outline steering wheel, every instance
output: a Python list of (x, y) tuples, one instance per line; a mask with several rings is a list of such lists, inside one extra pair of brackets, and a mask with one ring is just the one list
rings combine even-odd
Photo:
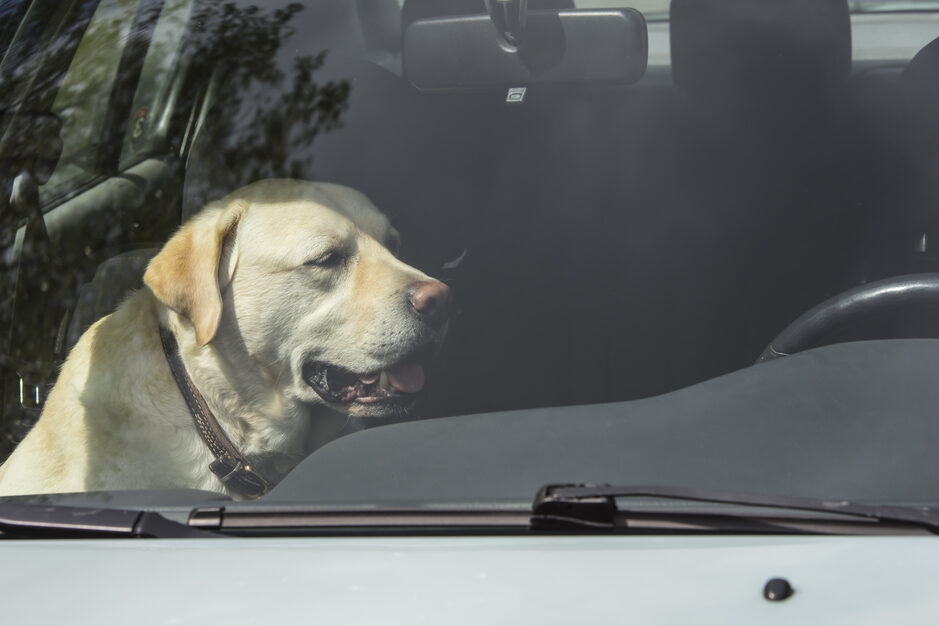
[(866, 314), (903, 306), (916, 307), (926, 304), (939, 304), (939, 273), (923, 273), (898, 276), (870, 283), (845, 291), (826, 300), (809, 310), (787, 326), (764, 350), (757, 359), (758, 363), (784, 356), (813, 347), (817, 341), (827, 333), (850, 320)]

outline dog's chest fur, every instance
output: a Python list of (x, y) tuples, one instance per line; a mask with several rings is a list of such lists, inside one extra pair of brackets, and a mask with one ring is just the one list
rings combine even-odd
[[(0, 494), (132, 489), (189, 488), (218, 491), (236, 497), (207, 469), (214, 457), (199, 436), (167, 364), (159, 337), (160, 316), (173, 325), (172, 313), (165, 312), (146, 288), (128, 298), (114, 313), (95, 324), (78, 342), (60, 374), (60, 383), (53, 389), (40, 420), (0, 470)], [(261, 432), (247, 425), (270, 422), (251, 414), (255, 410), (218, 375), (212, 375), (213, 367), (200, 368), (199, 363), (212, 359), (211, 349), (202, 348), (202, 354), (191, 359), (190, 374), (233, 441), (249, 458), (256, 457), (271, 471), (283, 474), (304, 454), (303, 443), (297, 441), (296, 425), (288, 433), (275, 426)], [(44, 464), (29, 463), (29, 459), (44, 459)]]

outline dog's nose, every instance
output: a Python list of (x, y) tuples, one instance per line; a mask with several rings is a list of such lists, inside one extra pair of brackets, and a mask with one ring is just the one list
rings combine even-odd
[(424, 322), (434, 325), (441, 324), (448, 319), (453, 302), (453, 298), (450, 289), (440, 281), (433, 280), (431, 281), (420, 281), (411, 285), (408, 290), (409, 300)]

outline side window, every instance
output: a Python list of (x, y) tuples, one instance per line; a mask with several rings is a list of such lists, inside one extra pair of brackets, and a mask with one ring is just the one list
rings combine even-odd
[(0, 59), (2, 59), (15, 35), (29, 4), (26, 0), (10, 0), (12, 1), (0, 3)]
[(76, 51), (51, 110), (62, 120), (61, 138), (63, 142), (63, 150), (55, 171), (40, 191), (41, 200), (44, 205), (95, 179), (99, 175), (95, 168), (98, 148), (107, 116), (107, 106), (123, 50), (129, 39), (129, 31), (140, 0), (102, 0), (97, 9)]

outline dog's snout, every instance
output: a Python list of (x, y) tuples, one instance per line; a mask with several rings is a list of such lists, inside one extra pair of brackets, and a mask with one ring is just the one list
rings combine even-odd
[(423, 321), (431, 325), (441, 324), (448, 319), (452, 305), (453, 299), (450, 289), (444, 283), (434, 280), (429, 281), (420, 281), (413, 284), (408, 288), (408, 297), (411, 304), (418, 313)]

